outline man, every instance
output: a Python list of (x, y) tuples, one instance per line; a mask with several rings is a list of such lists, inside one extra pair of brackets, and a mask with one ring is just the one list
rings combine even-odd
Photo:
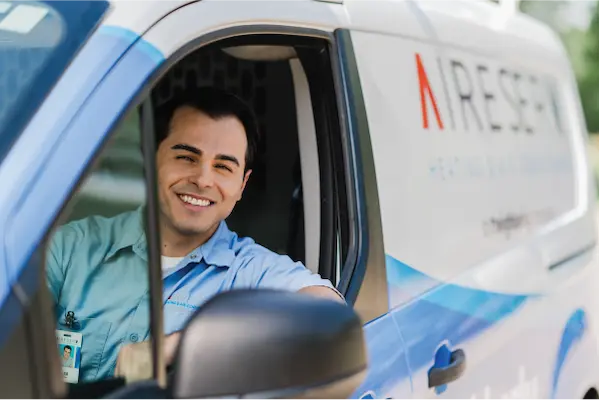
[[(234, 95), (215, 89), (205, 88), (175, 99), (173, 103), (157, 112), (156, 131), (160, 141), (156, 156), (162, 262), (166, 360), (171, 360), (179, 338), (179, 331), (195, 309), (219, 292), (239, 288), (277, 288), (344, 301), (330, 282), (311, 272), (302, 265), (259, 246), (251, 238), (239, 238), (224, 222), (240, 199), (249, 179), (257, 145), (256, 123), (249, 107)], [(112, 218), (91, 217), (65, 225), (58, 230), (51, 243), (47, 257), (48, 283), (56, 302), (59, 316), (71, 311), (75, 318), (72, 328), (83, 332), (80, 376), (85, 380), (93, 380), (117, 374), (136, 379), (148, 373), (149, 361), (148, 303), (146, 242), (143, 227), (143, 213), (141, 208)], [(65, 322), (59, 317), (59, 330), (65, 328)]]
[(74, 366), (74, 361), (71, 357), (72, 348), (69, 345), (65, 346), (63, 350), (62, 365), (64, 367), (73, 368)]

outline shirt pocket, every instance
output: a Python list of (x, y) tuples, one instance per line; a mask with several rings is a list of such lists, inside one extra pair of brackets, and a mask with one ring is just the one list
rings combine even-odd
[(165, 334), (170, 334), (174, 332), (182, 330), (183, 328), (191, 317), (195, 310), (171, 305), (164, 305), (164, 326)]
[[(101, 362), (104, 358), (104, 353), (106, 349), (112, 323), (106, 321), (99, 318), (88, 318), (76, 319), (75, 329), (67, 327), (64, 322), (64, 317), (58, 323), (58, 329), (81, 333), (82, 335), (81, 358), (79, 378), (79, 382), (97, 380), (102, 366)], [(109, 369), (108, 365), (103, 370), (104, 375)]]

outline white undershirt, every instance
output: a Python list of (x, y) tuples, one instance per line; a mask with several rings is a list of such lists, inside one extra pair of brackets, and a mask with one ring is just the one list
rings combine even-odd
[(184, 257), (173, 257), (161, 256), (162, 271), (163, 270), (167, 270), (175, 267)]

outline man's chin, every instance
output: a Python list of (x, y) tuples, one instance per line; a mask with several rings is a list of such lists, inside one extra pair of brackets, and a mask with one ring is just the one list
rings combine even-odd
[(191, 236), (189, 237), (198, 236), (203, 236), (208, 234), (212, 234), (215, 229), (215, 224), (192, 224), (187, 223), (181, 223), (176, 225), (177, 231), (183, 236)]

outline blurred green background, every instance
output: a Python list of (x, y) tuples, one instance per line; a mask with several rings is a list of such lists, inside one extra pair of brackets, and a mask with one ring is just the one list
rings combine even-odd
[(555, 30), (562, 39), (568, 53), (575, 72), (583, 106), (587, 128), (590, 135), (589, 155), (591, 167), (596, 172), (596, 181), (598, 181), (598, 147), (599, 115), (599, 14), (598, 1), (585, 1), (581, 0), (555, 1), (528, 0), (519, 2), (519, 7), (521, 11), (547, 24)]
[(598, 48), (599, 33), (598, 16), (598, 2), (577, 0), (563, 1), (541, 1), (529, 0), (518, 3), (521, 11), (544, 22), (553, 28), (562, 39), (571, 60), (578, 82), (579, 89), (582, 99), (587, 127), (589, 132), (598, 135), (598, 110), (599, 64), (598, 59), (599, 55)]
[(520, 7), (523, 12), (546, 23), (556, 31), (562, 39), (571, 59), (579, 87), (588, 131), (590, 135), (590, 154), (596, 168), (596, 172), (600, 177), (600, 17), (599, 8), (600, 0), (521, 0)]

